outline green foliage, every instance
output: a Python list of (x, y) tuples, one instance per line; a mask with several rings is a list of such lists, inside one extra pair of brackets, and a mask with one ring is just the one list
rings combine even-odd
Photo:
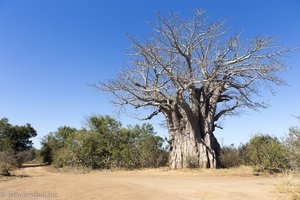
[(41, 153), (44, 159), (44, 161), (51, 162), (58, 167), (67, 166), (81, 166), (96, 169), (104, 169), (120, 167), (122, 168), (155, 167), (166, 164), (168, 155), (166, 151), (163, 147), (164, 140), (155, 134), (152, 125), (148, 124), (143, 124), (142, 126), (126, 127), (127, 128), (122, 127), (120, 122), (108, 116), (92, 116), (87, 121), (87, 128), (80, 130), (73, 129), (68, 127), (59, 128), (57, 131), (46, 136), (42, 142), (42, 148)]
[(140, 167), (139, 158), (140, 153), (137, 145), (137, 141), (139, 136), (139, 134), (138, 130), (135, 130), (130, 127), (126, 128), (121, 128), (118, 133), (117, 133), (113, 139), (114, 145), (112, 149), (111, 147), (112, 159), (113, 160), (112, 165), (114, 167), (129, 168), (133, 168)]
[(90, 167), (94, 169), (99, 168), (108, 168), (111, 155), (111, 153), (109, 150), (110, 145), (110, 140), (108, 139), (108, 135), (103, 135), (103, 136), (95, 132), (91, 132), (79, 131), (81, 132), (76, 132), (76, 133), (73, 139), (73, 144), (70, 149), (75, 159), (74, 160), (73, 164), (75, 164), (86, 167)]
[(247, 163), (257, 168), (257, 170), (268, 171), (281, 171), (287, 168), (288, 168), (288, 161), (286, 157), (286, 150), (279, 140), (275, 137), (273, 137), (266, 135), (255, 135), (246, 146), (247, 150)]
[(40, 151), (40, 157), (42, 157), (42, 161), (43, 163), (47, 163), (50, 164), (53, 160), (52, 155), (54, 151), (52, 149), (51, 145), (49, 144), (47, 139), (50, 139), (48, 138), (44, 138), (41, 144), (42, 144), (42, 147)]
[[(44, 163), (50, 163), (54, 162), (54, 158), (54, 154), (57, 155), (55, 158), (61, 157), (63, 156), (59, 154), (59, 150), (69, 144), (71, 139), (73, 138), (75, 133), (77, 130), (73, 128), (65, 126), (63, 127), (59, 127), (56, 132), (50, 134), (43, 138), (42, 143), (41, 141), (42, 147), (40, 153), (41, 156)], [(55, 161), (56, 164), (58, 162), (56, 161)]]
[(36, 136), (37, 134), (34, 128), (29, 124), (27, 124), (23, 126), (14, 126), (10, 124), (9, 123), (7, 118), (4, 118), (0, 120), (0, 151), (9, 150), (7, 149), (12, 150), (16, 152), (24, 151), (28, 150), (32, 148), (32, 144), (31, 138)]
[(72, 158), (72, 152), (67, 148), (62, 148), (58, 149), (55, 153), (54, 151), (53, 159), (54, 157), (53, 161), (53, 165), (58, 168), (60, 168), (64, 166), (69, 166), (73, 165)]
[(246, 164), (253, 166), (259, 171), (271, 171), (269, 172), (282, 171), (288, 169), (299, 170), (300, 156), (300, 129), (295, 127), (290, 128), (288, 136), (284, 140), (283, 142), (279, 141), (276, 137), (272, 137), (267, 135), (257, 135), (250, 139), (249, 143), (244, 145), (240, 145), (239, 148), (236, 148), (232, 145), (223, 147), (222, 149), (220, 158), (221, 158), (222, 167), (226, 168), (233, 167)]
[(100, 134), (112, 133), (112, 134), (119, 130), (121, 128), (122, 124), (116, 120), (107, 115), (105, 116), (92, 116), (87, 120), (88, 126), (88, 128), (92, 131), (98, 132)]
[(33, 127), (29, 124), (22, 126), (14, 126), (10, 124), (7, 118), (0, 119), (0, 173), (5, 175), (9, 175), (11, 170), (16, 167), (20, 167), (24, 163), (33, 159), (35, 155), (34, 156), (34, 151), (32, 147), (32, 143), (31, 138), (36, 136), (37, 134)]
[(164, 141), (160, 136), (156, 136), (154, 132), (153, 127), (149, 124), (143, 124), (141, 127), (137, 126), (134, 128), (139, 132), (138, 136), (139, 140), (136, 141), (137, 148), (140, 155), (140, 163), (142, 167), (156, 167), (167, 164), (167, 160), (168, 154), (164, 153), (167, 152), (163, 149), (163, 145)]
[(232, 145), (223, 147), (221, 150), (221, 153), (220, 158), (222, 167), (225, 168), (237, 167), (243, 164), (242, 147), (242, 146), (239, 148), (234, 147), (233, 143)]
[[(67, 139), (70, 135), (66, 138), (62, 139), (60, 130), (63, 130), (63, 128), (58, 128), (57, 132), (51, 133), (45, 137), (43, 139), (41, 143), (42, 147), (40, 151), (40, 157), (42, 158), (42, 162), (45, 163), (49, 164), (53, 163), (55, 167), (61, 167), (64, 165), (66, 158), (68, 154), (65, 153), (66, 150), (65, 145), (68, 144)], [(71, 130), (71, 129), (72, 128), (68, 129)]]

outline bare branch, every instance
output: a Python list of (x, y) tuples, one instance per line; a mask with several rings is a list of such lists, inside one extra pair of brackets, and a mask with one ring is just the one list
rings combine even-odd
[(226, 115), (233, 114), (240, 108), (249, 108), (254, 110), (265, 107), (265, 103), (256, 101), (252, 97), (259, 96), (260, 87), (265, 86), (271, 88), (273, 84), (281, 85), (285, 83), (277, 74), (285, 69), (285, 65), (280, 58), (293, 49), (279, 47), (275, 43), (273, 38), (261, 36), (251, 40), (243, 38), (241, 33), (228, 37), (224, 26), (227, 20), (220, 20), (211, 24), (203, 11), (196, 10), (192, 19), (183, 20), (179, 14), (172, 13), (167, 18), (158, 14), (158, 22), (152, 24), (154, 31), (149, 40), (140, 41), (130, 35), (129, 38), (132, 43), (130, 54), (133, 58), (132, 66), (128, 67), (115, 79), (97, 86), (99, 90), (110, 92), (116, 97), (115, 103), (121, 106), (130, 105), (137, 109), (145, 107), (155, 108), (157, 110), (144, 119), (150, 119), (159, 112), (163, 112), (173, 126), (178, 123), (172, 117), (172, 113), (177, 113), (179, 120), (186, 118), (190, 122), (197, 118), (205, 119), (210, 117), (215, 121)]

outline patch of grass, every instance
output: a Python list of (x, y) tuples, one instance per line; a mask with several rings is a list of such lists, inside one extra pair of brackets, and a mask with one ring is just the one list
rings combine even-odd
[(242, 166), (244, 165), (236, 167), (235, 167), (223, 169), (199, 169), (201, 170), (203, 174), (211, 175), (224, 176), (253, 176), (254, 172), (253, 168), (248, 166)]
[(236, 176), (247, 177), (256, 175), (252, 167), (248, 166), (245, 166), (241, 165), (243, 166), (228, 168), (224, 169), (224, 168), (219, 169), (215, 169), (197, 168), (188, 168), (182, 169), (170, 170), (168, 167), (164, 168), (160, 168), (156, 170), (163, 170), (170, 174), (175, 174), (194, 175), (213, 176)]
[(278, 191), (283, 194), (284, 194), (285, 198), (289, 200), (300, 200), (300, 179), (299, 174), (282, 174), (284, 175), (280, 176), (279, 184), (277, 186)]

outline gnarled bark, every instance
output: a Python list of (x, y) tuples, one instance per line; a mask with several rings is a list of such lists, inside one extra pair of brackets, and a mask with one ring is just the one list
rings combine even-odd
[(212, 133), (211, 135), (207, 134), (204, 138), (193, 137), (194, 133), (190, 131), (180, 132), (176, 132), (171, 141), (170, 158), (170, 167), (173, 169), (202, 167), (207, 168), (216, 168), (220, 166), (220, 162), (219, 157), (220, 146)]
[[(220, 150), (220, 146), (217, 140), (213, 134), (214, 127), (212, 122), (213, 116), (208, 114), (205, 109), (202, 108), (206, 106), (200, 103), (200, 98), (196, 98), (193, 103), (191, 103), (190, 109), (187, 110), (176, 108), (174, 112), (170, 115), (166, 115), (167, 120), (168, 124), (169, 133), (170, 153), (170, 167), (173, 169), (191, 167), (195, 167), (216, 168), (220, 166), (219, 154)], [(195, 88), (196, 92), (194, 93), (199, 93), (199, 88), (197, 91)], [(196, 101), (198, 106), (194, 106)], [(190, 98), (194, 98), (192, 94)], [(206, 111), (202, 114), (201, 111)]]

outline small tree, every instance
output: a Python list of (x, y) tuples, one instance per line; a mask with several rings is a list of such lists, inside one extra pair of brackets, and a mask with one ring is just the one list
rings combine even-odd
[(32, 143), (31, 138), (36, 136), (37, 134), (34, 128), (29, 124), (27, 124), (23, 126), (14, 126), (10, 124), (7, 118), (4, 118), (0, 120), (0, 151), (8, 150), (12, 150), (15, 152), (30, 150), (32, 147), (33, 141)]
[(37, 134), (34, 128), (29, 124), (21, 126), (16, 125), (16, 126), (10, 124), (7, 118), (2, 118), (4, 119), (0, 119), (0, 149), (1, 157), (0, 161), (1, 169), (5, 171), (3, 172), (5, 175), (9, 175), (9, 171), (14, 167), (19, 167), (25, 162), (32, 160), (34, 157), (33, 153), (34, 151), (32, 147), (33, 143), (31, 138), (36, 136)]
[[(62, 126), (64, 127), (60, 127), (54, 132), (52, 132), (48, 135), (44, 137), (41, 143), (42, 147), (40, 153), (41, 156), (44, 163), (48, 163), (49, 164), (55, 161), (57, 163), (61, 163), (61, 161), (57, 162), (54, 159), (60, 157), (62, 159), (63, 155), (61, 154), (60, 149), (65, 148), (69, 142), (70, 138), (72, 138), (77, 130), (74, 128), (66, 126)], [(56, 155), (58, 156), (56, 158), (55, 154)], [(57, 164), (60, 165), (62, 164)]]
[(266, 171), (264, 170), (271, 171), (271, 172), (285, 169), (289, 167), (288, 160), (286, 156), (286, 150), (276, 137), (272, 137), (268, 135), (255, 135), (250, 141), (248, 145), (247, 143), (247, 161), (249, 165), (255, 166), (259, 170)]
[(134, 132), (138, 132), (137, 138), (138, 138), (135, 143), (136, 147), (137, 145), (137, 150), (139, 154), (139, 160), (141, 167), (158, 167), (166, 164), (168, 160), (167, 158), (168, 154), (164, 148), (163, 149), (164, 140), (154, 132), (154, 129), (152, 125), (148, 124), (144, 124), (141, 126), (135, 126), (133, 130)]

